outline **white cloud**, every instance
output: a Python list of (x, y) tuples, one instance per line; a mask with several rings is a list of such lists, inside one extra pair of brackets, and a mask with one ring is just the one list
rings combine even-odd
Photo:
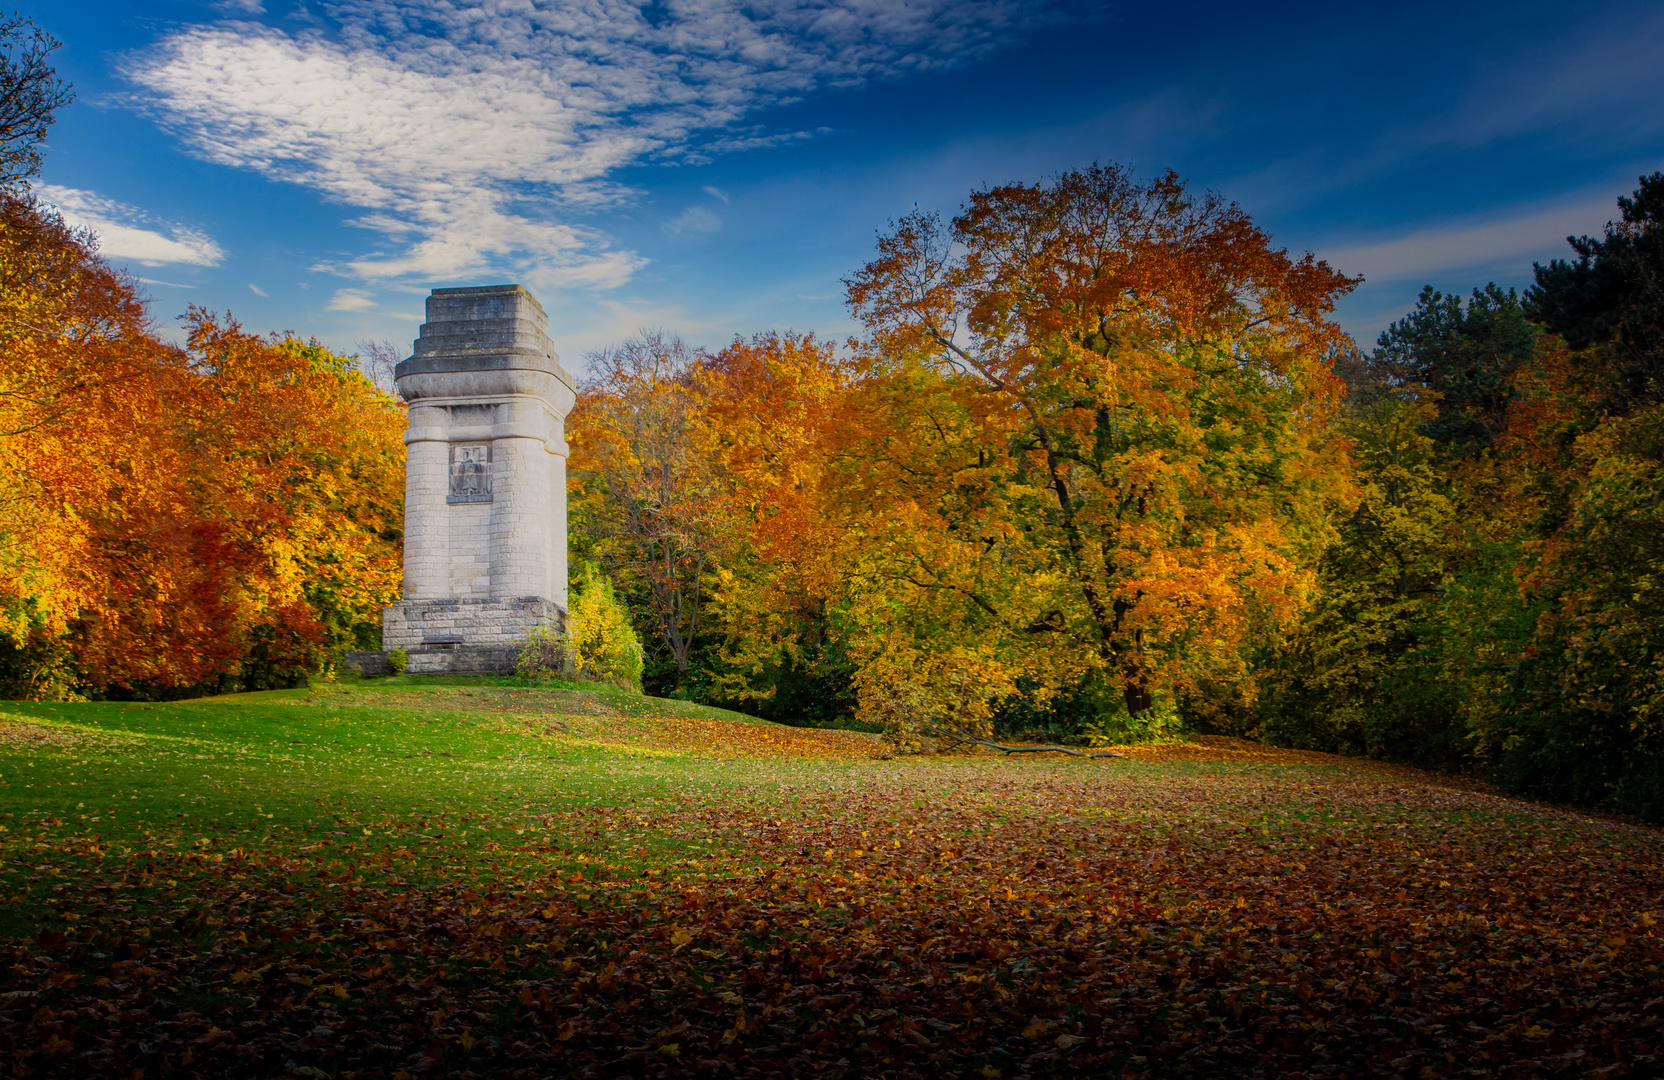
[(212, 5), (215, 9), (228, 14), (234, 15), (257, 16), (265, 14), (265, 9), (261, 0), (214, 0)]
[(224, 260), (225, 252), (208, 235), (195, 228), (158, 219), (138, 208), (83, 190), (42, 183), (34, 189), (44, 201), (53, 205), (69, 224), (90, 229), (97, 235), (100, 253), (115, 262), (128, 261), (151, 267), (172, 264), (215, 266)]
[(721, 230), (722, 220), (717, 214), (705, 207), (689, 207), (675, 218), (665, 222), (661, 228), (666, 234), (675, 237), (685, 233), (700, 234), (714, 233)]
[(637, 253), (613, 250), (607, 236), (573, 222), (576, 211), (630, 197), (610, 177), (619, 167), (648, 160), (691, 160), (802, 135), (738, 128), (746, 115), (823, 90), (969, 62), (1020, 38), (1063, 12), (1024, 0), (679, 0), (646, 8), (630, 0), (493, 0), (464, 6), (439, 0), (345, 0), (328, 8), (334, 33), (307, 28), (291, 33), (250, 23), (184, 27), (121, 62), (124, 74), (140, 89), (130, 98), (199, 157), (305, 186), (366, 212), (353, 222), (382, 236), (389, 249), (326, 268), (371, 281), (455, 279), (510, 268), (531, 283), (609, 288), (623, 283), (645, 262)]
[(330, 311), (357, 312), (375, 307), (372, 295), (364, 290), (349, 288), (342, 288), (336, 290), (325, 310)]
[(262, 297), (268, 297), (269, 295), (265, 290), (251, 283), (248, 288), (256, 295)]
[(1600, 234), (1605, 223), (1618, 215), (1614, 199), (1609, 196), (1601, 199), (1526, 210), (1512, 217), (1447, 222), (1403, 236), (1321, 252), (1333, 267), (1350, 274), (1362, 273), (1369, 283), (1423, 278), (1453, 269), (1490, 267), (1507, 261), (1517, 262), (1523, 267), (1532, 260), (1571, 254), (1563, 239), (1569, 235)]
[(728, 193), (713, 185), (705, 185), (702, 189), (704, 192), (714, 198), (718, 199), (725, 204), (730, 204), (730, 197)]

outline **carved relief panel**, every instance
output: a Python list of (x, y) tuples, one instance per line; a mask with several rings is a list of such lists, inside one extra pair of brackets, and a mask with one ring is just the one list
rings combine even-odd
[(450, 448), (450, 467), (447, 503), (491, 502), (492, 498), (489, 444), (452, 444)]

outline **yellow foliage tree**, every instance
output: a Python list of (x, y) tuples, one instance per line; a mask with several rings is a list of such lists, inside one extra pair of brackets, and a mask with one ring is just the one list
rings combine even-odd
[(588, 521), (602, 557), (631, 596), (639, 596), (657, 641), (675, 665), (679, 678), (687, 678), (689, 656), (700, 631), (708, 579), (728, 541), (729, 491), (717, 469), (696, 353), (676, 339), (652, 332), (587, 358), (590, 374), (568, 421), (572, 433), (569, 496), (577, 516)]

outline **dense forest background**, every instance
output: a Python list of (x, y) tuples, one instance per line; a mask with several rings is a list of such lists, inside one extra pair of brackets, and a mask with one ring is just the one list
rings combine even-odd
[[(651, 692), (734, 706), (786, 723), (872, 725), (906, 746), (996, 735), (1110, 743), (1204, 730), (1491, 776), (1517, 792), (1664, 820), (1664, 607), (1660, 594), (1664, 437), (1664, 173), (1642, 178), (1602, 237), (1578, 237), (1523, 296), (1488, 284), (1463, 298), (1429, 291), (1365, 353), (1331, 319), (1354, 278), (1276, 247), (1242, 209), (1179, 179), (1100, 165), (1044, 181), (975, 191), (957, 218), (918, 213), (890, 225), (871, 261), (845, 282), (863, 335), (843, 343), (801, 334), (758, 334), (711, 353), (656, 330), (586, 359), (586, 383), (569, 425), (574, 588), (615, 592), (648, 647), (644, 682)], [(0, 692), (15, 697), (163, 697), (285, 685), (325, 672), (345, 649), (377, 646), (380, 609), (398, 596), (403, 405), (353, 358), (289, 336), (251, 336), (228, 317), (191, 309), (183, 348), (162, 340), (134, 283), (29, 193), (47, 124), (69, 96), (45, 62), (52, 42), (11, 23), (0, 133), (0, 443), (9, 482), (0, 498)]]
[(1489, 284), (1462, 298), (1429, 290), (1364, 353), (1328, 320), (1333, 300), (1355, 284), (1317, 261), (1277, 251), (1241, 210), (1165, 176), (1142, 182), (1120, 168), (1098, 167), (1043, 183), (979, 191), (951, 223), (921, 214), (894, 225), (873, 262), (846, 282), (869, 335), (838, 348), (809, 336), (763, 335), (705, 354), (655, 332), (595, 359), (573, 423), (575, 540), (616, 579), (651, 650), (647, 682), (655, 692), (735, 705), (787, 723), (871, 722), (893, 731), (1111, 741), (1199, 730), (1489, 776), (1522, 793), (1664, 819), (1660, 683), (1664, 321), (1664, 173), (1642, 178), (1601, 237), (1572, 238), (1570, 258), (1539, 267), (1525, 296)]

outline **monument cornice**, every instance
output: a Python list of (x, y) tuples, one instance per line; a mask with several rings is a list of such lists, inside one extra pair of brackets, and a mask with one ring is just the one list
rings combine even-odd
[(430, 355), (415, 355), (395, 365), (394, 376), (396, 380), (412, 376), (458, 374), (503, 371), (527, 371), (551, 375), (576, 393), (577, 387), (574, 379), (559, 363), (558, 358), (531, 352), (507, 352), (500, 350), (447, 349)]

